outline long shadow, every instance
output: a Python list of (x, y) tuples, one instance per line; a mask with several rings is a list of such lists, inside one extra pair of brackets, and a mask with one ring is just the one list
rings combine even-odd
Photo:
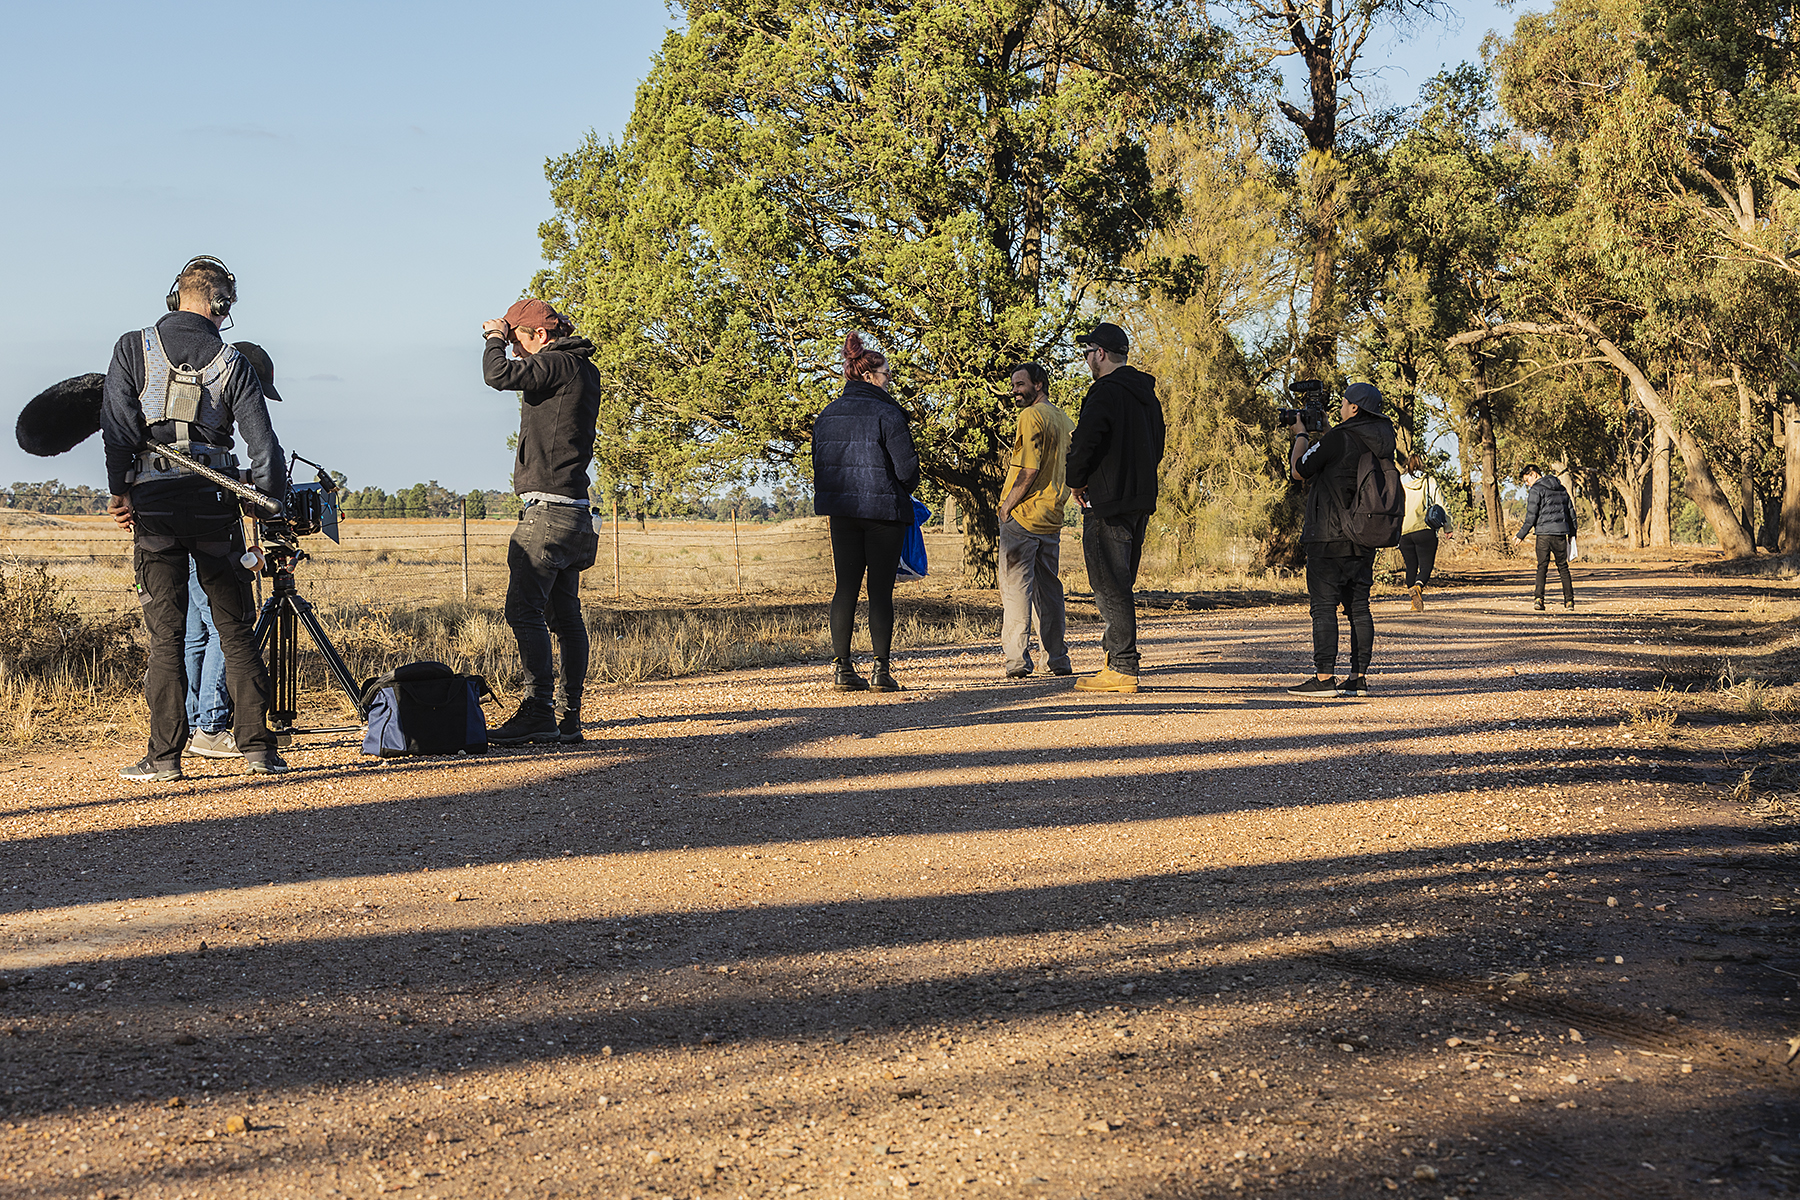
[[(110, 1103), (219, 1075), (236, 1087), (299, 1087), (363, 1077), (412, 1078), (423, 1072), (509, 1066), (613, 1049), (621, 1053), (700, 1038), (817, 1036), (818, 1031), (1075, 1011), (1101, 1005), (1152, 1006), (1165, 998), (1270, 999), (1329, 975), (1426, 988), (1563, 1026), (1575, 1023), (1630, 1044), (1672, 1050), (1767, 1086), (1795, 1087), (1729, 1044), (1767, 1041), (1770, 1019), (1755, 1020), (1747, 999), (1789, 991), (1800, 928), (1725, 931), (1639, 921), (1636, 942), (1689, 939), (1743, 965), (1700, 990), (1717, 1004), (1699, 1036), (1629, 1002), (1658, 992), (1655, 979), (1611, 1002), (1595, 983), (1595, 997), (1491, 981), (1516, 971), (1578, 973), (1596, 944), (1618, 945), (1624, 926), (1549, 925), (1559, 895), (1524, 896), (1498, 915), (1468, 897), (1469, 933), (1383, 933), (1381, 944), (1341, 952), (1329, 940), (1383, 930), (1383, 910), (1411, 913), (1409, 893), (1469, 879), (1435, 850), (1341, 856), (1308, 862), (1299, 876), (1294, 861), (892, 900), (843, 900), (494, 924), (280, 942), (265, 946), (120, 956), (8, 978), (0, 1000), (9, 1019), (43, 1018), (0, 1057), (11, 1083), (0, 1098), (17, 1111), (46, 1112)], [(1001, 937), (1028, 945), (1027, 965), (934, 975), (886, 956), (939, 944)], [(527, 999), (520, 1016), (454, 1027), (428, 1015), (448, 998), (493, 992)], [(292, 1027), (254, 1029), (195, 1012), (193, 999), (292, 1019)], [(1686, 847), (1741, 851), (1741, 831), (1695, 824), (1673, 832)], [(1361, 1032), (1394, 1052), (1415, 1043), (1416, 1012), (1403, 1027), (1373, 1017)], [(1458, 846), (1455, 857), (1507, 853), (1492, 875), (1517, 876), (1517, 842)], [(812, 982), (821, 955), (852, 975), (829, 994)], [(1761, 870), (1776, 884), (1796, 872), (1767, 853), (1735, 869)], [(354, 1008), (298, 1003), (340, 994), (364, 1001)], [(1656, 877), (1697, 878), (1684, 866), (1662, 864)], [(199, 1038), (192, 1049), (166, 1040), (194, 1028)]]
[[(18, 885), (0, 894), (0, 913), (44, 906), (47, 887), (60, 903), (283, 880), (336, 878), (412, 868), (539, 858), (551, 853), (610, 854), (653, 834), (659, 845), (722, 846), (829, 837), (973, 832), (1227, 813), (1267, 807), (1361, 803), (1365, 789), (1320, 786), (1320, 781), (1356, 777), (1366, 754), (1377, 754), (1402, 795), (1476, 791), (1539, 782), (1558, 785), (1734, 781), (1755, 756), (1718, 754), (1716, 765), (1669, 745), (1645, 745), (1624, 755), (1593, 747), (1527, 748), (1478, 756), (1406, 749), (1409, 739), (1444, 728), (1422, 723), (1384, 727), (1341, 714), (1336, 724), (1322, 724), (1318, 705), (1306, 704), (1309, 723), (1281, 736), (1236, 737), (1228, 729), (1132, 746), (1033, 747), (1012, 742), (950, 755), (920, 747), (886, 754), (880, 740), (990, 724), (1028, 728), (1088, 719), (1097, 709), (1085, 699), (996, 708), (983, 695), (956, 693), (923, 713), (914, 705), (879, 709), (842, 709), (844, 725), (825, 727), (816, 709), (800, 706), (755, 713), (701, 712), (684, 724), (746, 722), (756, 727), (660, 737), (644, 733), (533, 757), (544, 769), (525, 787), (562, 793), (557, 805), (576, 809), (556, 825), (519, 818), (552, 815), (513, 786), (476, 790), (466, 782), (485, 767), (479, 760), (377, 761), (307, 770), (314, 789), (341, 779), (430, 779), (432, 793), (363, 803), (134, 824), (130, 827), (10, 839), (2, 845)], [(242, 776), (220, 776), (190, 786), (222, 800), (263, 786)], [(704, 753), (741, 757), (746, 742), (756, 757), (727, 781), (697, 762)], [(1190, 716), (1188, 704), (1135, 697), (1134, 718)], [(242, 862), (226, 851), (238, 840), (282, 847), (277, 860)], [(874, 743), (852, 757), (823, 751), (825, 737), (858, 736)], [(854, 793), (858, 804), (826, 817), (813, 808), (834, 798), (816, 790)], [(679, 794), (619, 775), (652, 768), (686, 792)], [(1088, 801), (1098, 791), (1136, 798), (1136, 807), (1095, 809)], [(917, 772), (976, 768), (980, 778), (922, 782)], [(123, 863), (101, 878), (83, 879), (80, 864), (92, 861)], [(1560, 728), (1591, 731), (1610, 722), (1593, 717), (1558, 721)], [(1504, 721), (1460, 722), (1461, 733), (1498, 731)], [(1217, 755), (1276, 757), (1220, 766)], [(895, 776), (882, 784), (838, 782), (870, 774)], [(445, 807), (454, 814), (448, 826), (426, 811)], [(1291, 757), (1306, 754), (1305, 771)]]

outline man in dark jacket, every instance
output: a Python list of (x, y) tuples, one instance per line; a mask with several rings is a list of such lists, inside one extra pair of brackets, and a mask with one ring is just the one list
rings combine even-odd
[[(594, 563), (598, 539), (592, 521), (588, 484), (602, 384), (592, 361), (593, 342), (573, 335), (571, 323), (542, 300), (515, 302), (503, 318), (485, 322), (484, 379), (491, 388), (521, 392), (521, 418), (513, 482), (523, 506), (508, 548), (509, 583), (504, 612), (519, 646), (526, 695), (516, 713), (488, 736), (497, 745), (582, 741), (580, 708), (589, 657), (589, 640), (579, 601), (579, 573)], [(563, 672), (557, 683), (549, 638), (554, 624)], [(509, 343), (518, 357), (507, 359)]]
[(1159, 464), (1164, 452), (1165, 424), (1153, 377), (1128, 364), (1129, 338), (1118, 325), (1102, 322), (1077, 339), (1095, 381), (1084, 397), (1067, 458), (1066, 482), (1083, 510), (1083, 550), (1091, 588), (1106, 628), (1102, 640), (1108, 664), (1094, 676), (1079, 678), (1074, 687), (1082, 691), (1137, 692), (1141, 661), (1137, 646), (1134, 590), (1149, 518), (1157, 505)]
[[(1350, 536), (1344, 519), (1353, 506), (1358, 484), (1358, 464), (1365, 450), (1378, 459), (1392, 458), (1396, 447), (1395, 427), (1383, 416), (1384, 400), (1376, 386), (1360, 382), (1347, 388), (1341, 402), (1339, 424), (1315, 438), (1298, 417), (1293, 427), (1294, 441), (1290, 461), (1293, 479), (1308, 484), (1302, 535), (1311, 612), (1315, 677), (1287, 689), (1290, 694), (1311, 700), (1368, 695), (1367, 672), (1372, 656), (1374, 628), (1369, 600), (1373, 579), (1373, 564), (1377, 548), (1358, 545)], [(1341, 685), (1334, 679), (1339, 643), (1338, 608), (1347, 612), (1350, 628), (1350, 673)]]
[(119, 525), (133, 531), (136, 582), (150, 645), (144, 688), (151, 719), (147, 755), (120, 776), (141, 782), (182, 779), (181, 757), (189, 739), (185, 645), (190, 567), (207, 596), (224, 658), (225, 683), (232, 702), (234, 743), (253, 775), (287, 772), (266, 723), (270, 689), (266, 666), (255, 645), (252, 575), (240, 561), (245, 552), (238, 501), (217, 485), (180, 469), (158, 447), (173, 447), (216, 469), (235, 471), (234, 432), (244, 438), (252, 483), (265, 494), (285, 500), (289, 490), (283, 452), (269, 421), (264, 393), (253, 367), (238, 350), (223, 343), (219, 333), (237, 299), (234, 276), (218, 260), (202, 257), (186, 263), (167, 297), (171, 311), (150, 328), (125, 334), (117, 342), (103, 389), (102, 432), (110, 494), (109, 511)]
[(1520, 477), (1527, 488), (1525, 517), (1515, 543), (1522, 544), (1527, 534), (1536, 529), (1536, 575), (1534, 597), (1534, 610), (1544, 611), (1548, 562), (1554, 557), (1560, 577), (1566, 611), (1575, 609), (1572, 582), (1568, 559), (1569, 540), (1576, 534), (1576, 520), (1572, 499), (1557, 477), (1543, 474), (1535, 464), (1528, 464)]

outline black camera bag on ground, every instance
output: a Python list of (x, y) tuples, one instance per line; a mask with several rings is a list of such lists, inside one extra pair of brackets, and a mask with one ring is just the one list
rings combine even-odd
[(481, 699), (493, 696), (483, 677), (458, 673), (445, 664), (427, 661), (408, 664), (364, 682), (361, 692), (369, 717), (362, 753), (384, 757), (424, 754), (485, 753), (488, 747), (486, 718), (481, 708)]

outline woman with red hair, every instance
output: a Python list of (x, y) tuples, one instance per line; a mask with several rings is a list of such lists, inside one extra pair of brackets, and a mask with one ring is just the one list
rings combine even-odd
[[(904, 536), (913, 523), (912, 495), (919, 482), (919, 464), (904, 412), (887, 391), (891, 376), (885, 355), (868, 347), (858, 333), (848, 334), (843, 351), (845, 384), (842, 394), (814, 420), (812, 439), (816, 514), (828, 517), (836, 583), (830, 611), (836, 691), (901, 691), (890, 670), (890, 649), (894, 619), (893, 594)], [(856, 606), (866, 575), (870, 626), (875, 662), (868, 680), (855, 673), (851, 652)]]

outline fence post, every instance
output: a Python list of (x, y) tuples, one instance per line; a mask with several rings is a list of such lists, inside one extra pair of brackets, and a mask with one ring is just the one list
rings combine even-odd
[(619, 599), (622, 594), (619, 516), (617, 496), (615, 492), (612, 499), (612, 510), (614, 539), (615, 593), (615, 599)]
[(742, 575), (741, 544), (739, 538), (737, 506), (733, 505), (732, 514), (732, 525), (734, 544), (734, 553), (736, 565), (736, 588), (738, 596), (743, 596)]
[(469, 565), (467, 500), (465, 496), (461, 502), (462, 567), (462, 582), (463, 598), (466, 603), (469, 598)]

